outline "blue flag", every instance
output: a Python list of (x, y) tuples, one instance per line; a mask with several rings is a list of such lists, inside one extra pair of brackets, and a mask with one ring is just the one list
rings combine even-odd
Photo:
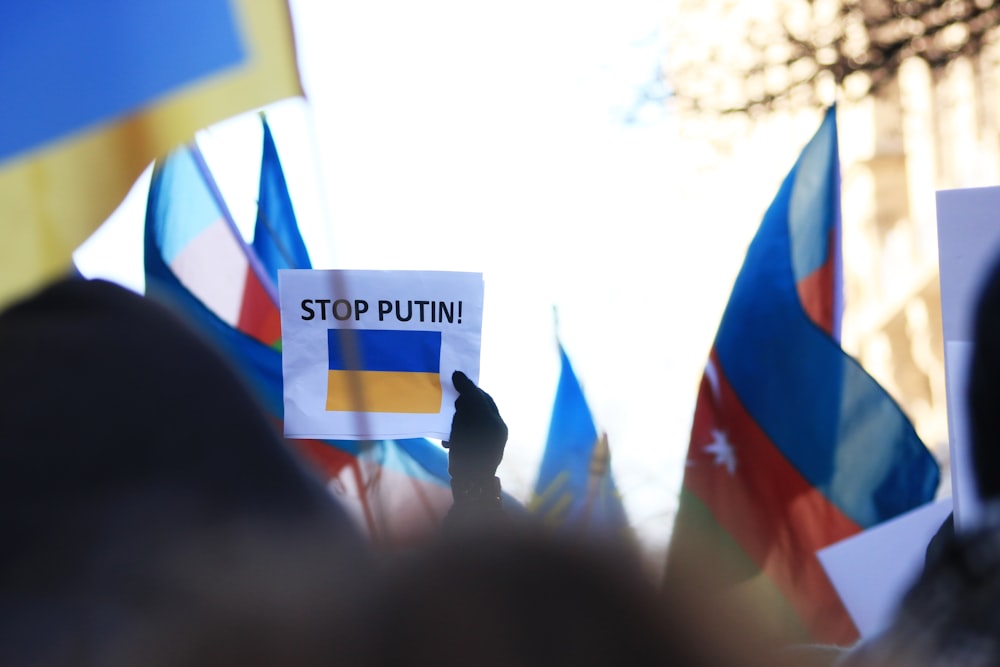
[(568, 529), (599, 533), (623, 532), (628, 526), (625, 511), (612, 476), (607, 436), (598, 432), (581, 387), (564, 349), (560, 343), (561, 370), (545, 449), (529, 510), (541, 517), (547, 524)]
[(273, 284), (278, 285), (278, 269), (311, 269), (312, 265), (305, 243), (300, 233), (275, 143), (267, 121), (262, 117), (264, 135), (258, 199), (258, 210), (252, 247), (272, 279)]

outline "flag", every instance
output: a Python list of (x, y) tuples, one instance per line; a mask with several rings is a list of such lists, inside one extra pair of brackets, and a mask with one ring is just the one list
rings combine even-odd
[[(185, 252), (186, 246), (204, 241), (205, 230), (219, 222), (198, 212), (213, 207), (206, 205), (205, 179), (211, 176), (199, 168), (190, 149), (177, 150), (155, 167), (147, 205), (144, 245), (147, 296), (167, 305), (199, 331), (234, 365), (280, 432), (283, 416), (281, 345), (272, 345), (269, 336), (256, 336), (218, 315), (199, 296), (220, 288), (205, 283), (236, 283), (228, 288), (230, 294), (247, 281), (249, 266), (262, 264), (240, 237), (226, 240), (221, 232), (211, 236), (222, 254), (231, 253), (235, 247), (246, 253), (245, 263), (214, 261), (209, 252), (202, 270), (186, 274), (185, 281), (175, 271), (171, 259)], [(452, 501), (447, 455), (441, 446), (422, 438), (368, 442), (307, 439), (286, 440), (287, 444), (301, 454), (326, 481), (327, 485), (376, 544), (385, 548), (400, 548), (417, 542), (436, 532)], [(263, 307), (277, 308), (260, 292), (253, 295)], [(218, 228), (238, 237), (238, 233), (232, 225)], [(517, 502), (505, 497), (508, 506), (516, 510)]]
[(308, 269), (313, 267), (304, 241), (300, 233), (275, 143), (267, 119), (261, 114), (264, 134), (258, 200), (258, 210), (252, 247), (266, 269), (272, 282), (278, 284), (278, 269)]
[(833, 286), (837, 266), (840, 187), (835, 108), (831, 109), (782, 184), (750, 246), (721, 321), (699, 389), (681, 495), (667, 565), (666, 582), (685, 581), (691, 566), (712, 570), (715, 585), (730, 584), (756, 576), (749, 590), (764, 591), (773, 599), (766, 613), (780, 621), (774, 630), (790, 640), (851, 643), (858, 634), (815, 555), (816, 551), (932, 500), (939, 481), (939, 468), (896, 403), (834, 340), (837, 301)]
[(6, 102), (0, 116), (0, 201), (4, 242), (0, 248), (0, 304), (8, 302), (67, 271), (73, 251), (113, 212), (140, 174), (154, 159), (192, 138), (195, 131), (215, 122), (276, 100), (301, 94), (288, 7), (284, 0), (191, 0), (132, 3), (110, 0), (76, 4), (42, 0), (5, 5), (0, 12), (0, 55), (4, 62), (19, 64), (0, 72)]
[(170, 272), (212, 312), (225, 322), (267, 345), (277, 345), (280, 339), (280, 317), (273, 286), (259, 262), (253, 262), (245, 242), (223, 209), (224, 204), (210, 186), (208, 169), (199, 161), (195, 146), (177, 148), (154, 166), (147, 203), (147, 219), (157, 223), (146, 227), (157, 236), (152, 250), (165, 262)]
[(599, 435), (581, 387), (564, 348), (559, 344), (561, 370), (545, 449), (529, 510), (542, 518), (549, 525), (596, 533), (620, 533), (628, 529), (627, 518), (611, 472), (609, 447), (606, 434)]
[(328, 386), (325, 406), (327, 411), (352, 411), (410, 413), (436, 414), (441, 411), (442, 393), (440, 378), (441, 331), (353, 329), (349, 330), (329, 329), (328, 334)]

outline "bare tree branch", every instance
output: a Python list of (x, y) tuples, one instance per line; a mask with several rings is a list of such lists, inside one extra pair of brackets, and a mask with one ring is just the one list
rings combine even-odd
[[(942, 69), (958, 57), (977, 54), (997, 39), (1000, 13), (992, 0), (776, 0), (745, 3), (759, 9), (769, 3), (768, 11), (749, 16), (732, 1), (681, 0), (678, 17), (671, 36), (672, 49), (665, 66), (666, 78), (672, 88), (674, 104), (682, 110), (758, 115), (783, 106), (823, 106), (832, 102), (832, 90), (839, 89), (844, 97), (851, 99), (876, 93), (896, 77), (902, 63), (911, 58), (923, 59), (932, 70)], [(690, 20), (697, 13), (705, 13), (706, 20)]]

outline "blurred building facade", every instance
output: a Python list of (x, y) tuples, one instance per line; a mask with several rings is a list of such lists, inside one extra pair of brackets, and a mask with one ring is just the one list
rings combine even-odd
[[(693, 122), (710, 141), (728, 145), (766, 135), (771, 142), (793, 142), (795, 152), (801, 149), (803, 122), (814, 129), (820, 118), (815, 101), (837, 102), (842, 174), (842, 201), (845, 311), (841, 344), (893, 395), (913, 422), (921, 438), (943, 464), (941, 495), (950, 495), (948, 432), (938, 260), (935, 194), (937, 190), (1000, 185), (1000, 49), (988, 43), (977, 55), (962, 56), (933, 71), (924, 60), (905, 60), (895, 78), (867, 96), (867, 81), (853, 74), (839, 90), (820, 72), (811, 86), (792, 88), (783, 104), (766, 113), (720, 114), (714, 124), (694, 106)], [(761, 90), (779, 90), (794, 78), (789, 68), (753, 69), (763, 49), (787, 49), (783, 25), (812, 19), (815, 30), (823, 30), (822, 20), (834, 21), (835, 2), (815, 3), (807, 13), (782, 12), (794, 3), (749, 3), (730, 0), (679, 0), (667, 79), (711, 108), (739, 107), (741, 100), (761, 98)], [(753, 74), (743, 77), (732, 75), (739, 67)]]
[[(1000, 108), (1000, 65), (996, 48), (991, 48), (977, 55), (956, 60), (940, 71), (932, 71), (922, 60), (907, 61), (891, 84), (861, 102), (841, 105), (840, 132), (843, 181), (843, 243), (845, 262), (845, 315), (842, 344), (904, 407), (925, 443), (945, 465), (948, 461), (948, 437), (938, 261), (935, 191), (1000, 184), (1000, 125), (995, 110)], [(942, 480), (944, 493), (950, 480), (945, 474)]]

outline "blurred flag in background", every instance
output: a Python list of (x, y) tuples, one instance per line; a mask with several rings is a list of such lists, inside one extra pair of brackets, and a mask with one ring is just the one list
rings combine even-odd
[(36, 0), (5, 4), (0, 13), (0, 88), (5, 93), (0, 119), (0, 291), (0, 306), (69, 270), (72, 252), (115, 210), (139, 175), (156, 158), (192, 139), (196, 130), (234, 115), (301, 92), (288, 7), (284, 0), (153, 0), (137, 3), (120, 0), (94, 0), (83, 4)]
[(599, 435), (581, 387), (561, 342), (558, 346), (561, 363), (561, 370), (549, 430), (537, 481), (528, 509), (552, 527), (596, 534), (626, 533), (628, 528), (627, 518), (611, 472), (610, 452), (606, 434)]

